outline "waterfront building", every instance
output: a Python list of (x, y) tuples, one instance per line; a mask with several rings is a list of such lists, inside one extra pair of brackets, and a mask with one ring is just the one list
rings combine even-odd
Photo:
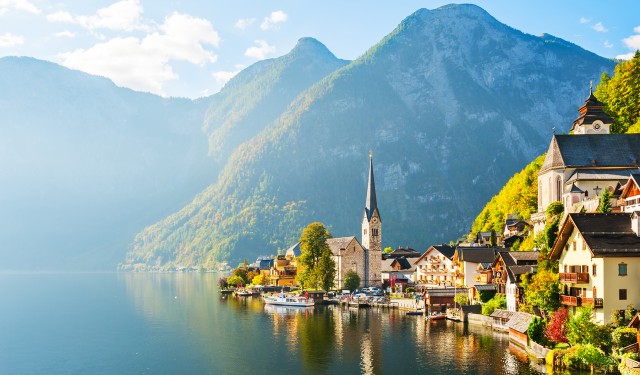
[(501, 247), (457, 246), (453, 256), (453, 268), (452, 275), (457, 286), (461, 286), (470, 287), (479, 284), (487, 284), (486, 271), (493, 262), (498, 252), (506, 249)]
[(453, 286), (454, 282), (454, 277), (453, 256), (455, 251), (454, 247), (444, 244), (430, 246), (414, 263), (416, 272), (415, 281), (418, 284), (423, 284), (443, 286)]
[(560, 302), (575, 311), (578, 306), (593, 306), (595, 319), (604, 325), (609, 322), (613, 311), (626, 309), (629, 304), (639, 308), (640, 300), (640, 243), (639, 230), (640, 226), (639, 211), (631, 213), (570, 213), (562, 224), (550, 254), (550, 258), (559, 261), (559, 278), (562, 286)]
[(618, 185), (628, 180), (630, 173), (640, 173), (640, 134), (610, 134), (609, 128), (614, 121), (603, 111), (604, 105), (591, 93), (579, 111), (581, 115), (573, 122), (572, 135), (553, 135), (544, 161), (538, 175), (538, 212), (530, 216), (536, 234), (543, 230), (546, 222), (545, 209), (552, 203), (558, 201), (562, 202), (566, 213), (585, 211), (592, 212), (598, 208), (600, 194), (606, 189), (613, 193)]
[(391, 285), (393, 279), (393, 284), (403, 284), (403, 289), (405, 289), (407, 284), (413, 284), (415, 280), (414, 276), (416, 267), (410, 263), (410, 259), (399, 257), (398, 258), (382, 259), (382, 285)]
[(491, 266), (492, 274), (492, 282), (495, 286), (496, 292), (506, 294), (507, 311), (517, 311), (525, 292), (521, 286), (521, 276), (525, 274), (535, 274), (537, 270), (537, 264), (539, 255), (539, 251), (500, 251)]

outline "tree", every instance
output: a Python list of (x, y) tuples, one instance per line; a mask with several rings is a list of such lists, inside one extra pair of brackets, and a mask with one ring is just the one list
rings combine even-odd
[(384, 248), (384, 249), (382, 253), (384, 254), (388, 254), (392, 252), (393, 250), (393, 248), (391, 247), (388, 247)]
[(262, 274), (258, 274), (252, 278), (251, 284), (256, 285), (263, 285), (264, 281), (264, 275)]
[(533, 341), (540, 344), (543, 344), (545, 340), (544, 332), (545, 330), (545, 322), (536, 315), (531, 322), (527, 330), (527, 336)]
[(245, 285), (245, 283), (241, 276), (234, 275), (228, 278), (227, 277), (227, 281), (228, 285), (233, 286), (241, 286)]
[(607, 327), (599, 325), (592, 320), (592, 309), (589, 307), (581, 307), (576, 314), (570, 317), (567, 323), (567, 338), (569, 343), (573, 346), (581, 344), (590, 344), (602, 349), (610, 347), (611, 343), (611, 335)]
[(300, 262), (303, 267), (299, 280), (304, 287), (312, 287), (317, 289), (320, 285), (324, 286), (329, 285), (329, 277), (335, 275), (335, 263), (331, 257), (331, 251), (326, 241), (331, 238), (331, 235), (321, 222), (313, 222), (303, 229), (300, 239)]
[(345, 274), (344, 283), (344, 288), (351, 291), (358, 289), (359, 286), (361, 281), (360, 277), (355, 270), (350, 270)]
[(459, 293), (461, 294), (456, 294), (453, 301), (459, 305), (468, 305), (469, 303), (469, 299), (467, 294)]
[(555, 272), (541, 268), (534, 276), (524, 275), (522, 284), (524, 291), (525, 303), (532, 306), (536, 306), (542, 310), (546, 315), (556, 310), (560, 305), (559, 300), (560, 290), (559, 275)]
[(614, 74), (611, 78), (606, 72), (601, 76), (601, 81), (596, 90), (596, 97), (605, 104), (605, 111), (615, 120), (610, 132), (615, 133), (636, 133), (640, 132), (640, 113), (637, 108), (640, 108), (640, 52), (637, 51), (631, 60), (622, 62), (617, 65), (614, 70)]
[(482, 314), (486, 316), (490, 315), (497, 309), (506, 309), (506, 296), (501, 293), (496, 293), (494, 297), (486, 303), (482, 305)]
[(246, 268), (238, 267), (240, 268), (236, 268), (233, 272), (233, 276), (237, 276), (241, 278), (243, 282), (241, 283), (246, 284), (250, 281), (247, 277), (248, 272)]
[(218, 283), (219, 289), (226, 289), (228, 286), (227, 279), (223, 277), (221, 277), (218, 279)]
[(603, 213), (610, 213), (612, 209), (611, 206), (610, 200), (612, 195), (611, 194), (608, 189), (605, 188), (601, 196), (600, 197), (600, 201), (598, 209), (598, 212)]
[(490, 246), (493, 247), (497, 246), (497, 238), (495, 229), (493, 229), (491, 230), (490, 239)]
[(557, 310), (552, 314), (548, 324), (547, 325), (544, 332), (546, 338), (550, 341), (556, 343), (567, 343), (568, 341), (566, 336), (567, 324), (569, 317), (569, 312), (567, 308), (562, 307)]

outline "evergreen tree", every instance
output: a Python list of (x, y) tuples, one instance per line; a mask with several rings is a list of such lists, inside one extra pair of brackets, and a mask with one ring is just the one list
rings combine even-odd
[(611, 206), (610, 200), (612, 195), (611, 194), (608, 189), (605, 189), (600, 197), (600, 201), (598, 209), (598, 212), (603, 213), (610, 213), (612, 209)]

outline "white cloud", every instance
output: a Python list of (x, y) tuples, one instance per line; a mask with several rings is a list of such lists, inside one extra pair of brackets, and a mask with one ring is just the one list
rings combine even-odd
[(598, 32), (608, 32), (608, 29), (601, 23), (603, 22), (599, 22), (590, 27), (594, 30)]
[(584, 17), (581, 17), (579, 21), (581, 24), (585, 24), (591, 22), (591, 19), (588, 19)]
[(232, 78), (240, 72), (240, 70), (235, 70), (237, 71), (218, 71), (213, 73), (212, 75), (216, 82), (221, 85), (221, 86), (225, 84)]
[(630, 60), (634, 57), (635, 53), (636, 52), (630, 52), (630, 53), (619, 55), (618, 55), (614, 58), (621, 60)]
[(67, 12), (58, 12), (51, 14), (46, 17), (50, 22), (64, 22), (77, 24), (89, 30), (101, 29), (122, 30), (128, 31), (137, 30), (145, 30), (149, 28), (143, 24), (140, 19), (143, 12), (143, 8), (138, 0), (122, 0), (107, 7), (98, 9), (94, 15), (84, 15), (74, 16)]
[(273, 12), (268, 16), (264, 18), (264, 20), (260, 26), (261, 30), (266, 30), (270, 29), (279, 23), (283, 23), (287, 21), (288, 17), (288, 15), (282, 11), (278, 10), (280, 11), (275, 11)]
[(273, 54), (276, 50), (276, 46), (270, 46), (266, 41), (262, 40), (256, 40), (253, 42), (259, 46), (255, 46), (247, 48), (245, 52), (245, 56), (254, 58), (258, 60), (264, 60), (268, 54)]
[(640, 28), (638, 27), (633, 30), (639, 34), (633, 35), (623, 39), (623, 41), (628, 48), (634, 50), (634, 51), (640, 49)]
[(605, 40), (603, 45), (604, 45), (605, 48), (613, 48), (614, 45), (607, 40)]
[(256, 19), (254, 18), (249, 18), (245, 19), (240, 19), (235, 23), (235, 27), (239, 29), (244, 30), (245, 29), (256, 21)]
[(21, 36), (14, 35), (10, 33), (5, 33), (4, 35), (0, 35), (0, 47), (10, 47), (23, 44), (25, 39)]
[(75, 33), (71, 32), (72, 31), (64, 30), (66, 31), (59, 32), (54, 34), (55, 37), (64, 37), (73, 38), (76, 36)]
[(203, 45), (207, 44), (217, 47), (220, 41), (219, 35), (213, 28), (209, 21), (182, 14), (175, 13), (165, 19), (163, 24), (159, 26), (159, 31), (154, 32), (141, 39), (136, 37), (116, 38), (95, 45), (88, 49), (80, 49), (59, 55), (63, 65), (70, 68), (84, 71), (88, 73), (107, 77), (113, 80), (116, 84), (138, 90), (164, 95), (163, 84), (168, 81), (179, 78), (173, 70), (170, 61), (185, 61), (195, 64), (202, 65), (215, 62), (217, 57), (214, 53), (205, 49)]
[(41, 10), (36, 6), (28, 0), (0, 0), (0, 15), (6, 13), (11, 10), (23, 11), (35, 14), (39, 14)]

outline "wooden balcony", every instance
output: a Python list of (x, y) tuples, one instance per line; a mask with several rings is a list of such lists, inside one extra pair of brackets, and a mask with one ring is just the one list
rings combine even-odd
[(583, 297), (581, 303), (582, 301), (582, 306), (590, 306), (594, 308), (603, 308), (603, 299), (601, 298), (589, 298)]
[(562, 295), (560, 295), (560, 300), (561, 304), (568, 306), (574, 306), (578, 307), (581, 306), (581, 297)]
[(561, 283), (573, 284), (577, 284), (588, 283), (589, 281), (589, 273), (560, 273), (559, 275), (559, 279)]

